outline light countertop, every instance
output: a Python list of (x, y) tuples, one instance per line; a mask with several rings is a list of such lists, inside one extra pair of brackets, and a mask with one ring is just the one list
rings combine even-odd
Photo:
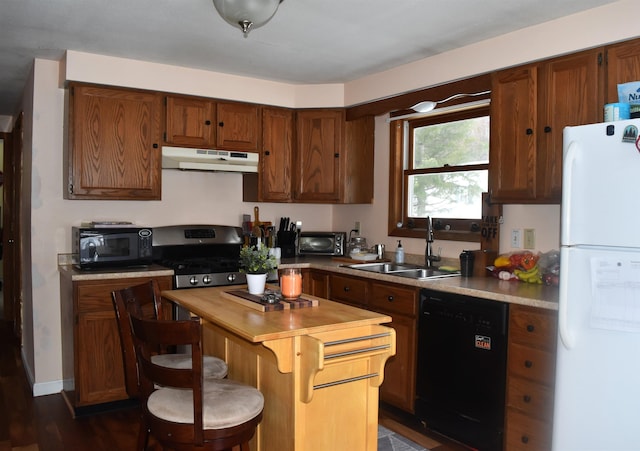
[[(417, 280), (385, 274), (381, 274), (358, 270), (346, 267), (349, 263), (331, 257), (309, 256), (281, 260), (280, 268), (294, 267), (315, 269), (328, 271), (333, 273), (360, 277), (421, 288), (430, 288), (436, 290), (510, 303), (554, 310), (558, 310), (558, 287), (524, 283), (516, 281), (505, 281), (492, 277), (451, 277), (428, 280)], [(70, 277), (72, 281), (81, 280), (94, 280), (120, 278), (129, 278), (155, 276), (173, 276), (173, 270), (157, 265), (141, 268), (82, 271), (69, 264), (61, 264), (58, 269), (63, 277)]]
[(349, 263), (330, 257), (318, 257), (310, 256), (282, 260), (280, 268), (292, 267), (309, 268), (329, 271), (335, 273), (372, 279), (422, 288), (426, 288), (498, 301), (554, 310), (558, 310), (558, 287), (525, 283), (517, 281), (506, 281), (491, 277), (450, 277), (428, 280), (415, 280), (402, 277), (359, 270), (346, 267)]
[(197, 288), (182, 290), (170, 290), (162, 292), (162, 296), (178, 304), (202, 318), (236, 334), (246, 340), (254, 343), (291, 337), (391, 322), (390, 316), (307, 295), (303, 296), (318, 300), (318, 306), (265, 312), (248, 308), (243, 304), (234, 302), (225, 292), (232, 291), (238, 287), (223, 286), (221, 287)]

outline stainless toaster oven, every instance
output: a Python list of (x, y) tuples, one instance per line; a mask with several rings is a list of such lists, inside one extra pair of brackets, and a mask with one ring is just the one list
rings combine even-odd
[(298, 255), (319, 255), (344, 256), (346, 248), (346, 232), (300, 232), (298, 239)]

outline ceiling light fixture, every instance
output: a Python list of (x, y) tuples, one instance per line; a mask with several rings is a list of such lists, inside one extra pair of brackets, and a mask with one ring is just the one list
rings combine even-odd
[(225, 21), (234, 26), (239, 26), (246, 38), (251, 30), (265, 25), (275, 14), (279, 5), (284, 0), (213, 0), (213, 4), (220, 15)]
[(484, 92), (472, 93), (470, 94), (466, 93), (462, 93), (453, 95), (445, 99), (437, 101), (426, 101), (420, 102), (410, 108), (419, 113), (425, 113), (433, 110), (438, 104), (447, 102), (451, 100), (463, 97), (470, 97), (484, 95), (488, 94), (492, 91), (482, 91)]

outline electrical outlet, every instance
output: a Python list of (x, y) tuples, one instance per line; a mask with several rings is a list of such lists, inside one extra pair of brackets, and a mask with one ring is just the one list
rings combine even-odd
[(514, 248), (521, 248), (522, 246), (521, 231), (520, 229), (512, 229), (511, 234), (511, 247)]
[(524, 243), (524, 248), (527, 249), (535, 249), (535, 229), (524, 229), (524, 235), (523, 239)]
[(360, 231), (360, 221), (355, 221), (354, 231), (355, 229), (359, 235)]

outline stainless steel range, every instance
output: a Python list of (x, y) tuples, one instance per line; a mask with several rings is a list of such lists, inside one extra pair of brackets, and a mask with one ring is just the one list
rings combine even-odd
[(246, 284), (246, 274), (239, 272), (239, 254), (244, 242), (241, 227), (214, 225), (174, 225), (176, 226), (153, 227), (153, 259), (155, 263), (173, 269), (175, 273), (174, 280), (174, 289)]

